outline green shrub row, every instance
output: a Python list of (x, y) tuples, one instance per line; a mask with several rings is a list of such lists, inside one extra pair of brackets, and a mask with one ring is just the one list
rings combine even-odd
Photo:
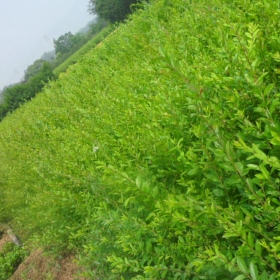
[(76, 52), (54, 69), (54, 74), (58, 76), (61, 72), (65, 72), (69, 66), (78, 62), (82, 55), (86, 54), (88, 52), (92, 49), (111, 33), (113, 29), (113, 25), (112, 27), (111, 25), (104, 28), (89, 41), (76, 51)]
[(82, 57), (79, 63), (71, 67), (31, 102), (22, 107), (0, 124), (0, 179), (2, 218), (10, 221), (14, 228), (26, 239), (30, 237), (54, 252), (72, 251), (77, 253), (91, 279), (236, 279), (272, 280), (280, 278), (279, 177), (280, 164), (279, 103), (279, 1), (265, 0), (225, 0), (157, 0), (145, 5), (100, 46)]

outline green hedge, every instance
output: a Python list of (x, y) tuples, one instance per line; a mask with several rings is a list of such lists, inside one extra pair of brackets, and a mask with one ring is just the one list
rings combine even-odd
[(81, 56), (87, 53), (103, 40), (112, 32), (113, 28), (111, 25), (104, 28), (89, 41), (76, 51), (76, 52), (54, 69), (54, 74), (58, 76), (61, 72), (65, 72), (69, 66), (78, 62), (81, 58)]
[(92, 279), (280, 279), (279, 178), (280, 163), (279, 106), (279, 1), (219, 0), (158, 0), (146, 5), (102, 44), (87, 54), (41, 94), (0, 123), (0, 176), (2, 217), (7, 219), (12, 217), (11, 223), (14, 228), (55, 252), (74, 251)]

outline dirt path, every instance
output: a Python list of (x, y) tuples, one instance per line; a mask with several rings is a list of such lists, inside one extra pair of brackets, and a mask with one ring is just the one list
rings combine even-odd
[[(79, 270), (77, 265), (76, 265), (74, 256), (67, 256), (63, 258), (59, 259), (55, 259), (51, 257), (44, 254), (42, 250), (36, 250), (29, 255), (19, 266), (10, 279), (11, 280), (74, 280), (86, 280), (86, 278), (78, 276)], [(12, 242), (11, 239), (7, 233), (4, 233), (0, 240), (0, 252), (5, 244), (8, 242)]]

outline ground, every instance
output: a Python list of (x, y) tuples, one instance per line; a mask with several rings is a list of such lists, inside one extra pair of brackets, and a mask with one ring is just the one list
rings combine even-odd
[[(50, 256), (46, 256), (42, 250), (36, 250), (31, 252), (29, 256), (21, 263), (15, 272), (9, 280), (86, 280), (86, 278), (77, 275), (79, 271), (77, 264), (76, 265), (74, 256), (67, 256), (63, 258), (59, 259), (55, 259)], [(5, 233), (0, 240), (0, 252), (3, 246), (8, 242), (11, 242), (9, 235)]]

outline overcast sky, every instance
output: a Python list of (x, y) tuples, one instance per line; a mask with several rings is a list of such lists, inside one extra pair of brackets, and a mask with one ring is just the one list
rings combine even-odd
[(87, 24), (94, 17), (88, 13), (87, 8), (89, 0), (0, 0), (0, 36), (1, 40), (0, 47), (0, 91), (3, 87), (12, 83), (19, 82), (23, 77), (25, 69), (37, 59), (41, 57), (43, 53), (54, 49), (53, 44), (53, 39), (70, 31), (74, 34)]

